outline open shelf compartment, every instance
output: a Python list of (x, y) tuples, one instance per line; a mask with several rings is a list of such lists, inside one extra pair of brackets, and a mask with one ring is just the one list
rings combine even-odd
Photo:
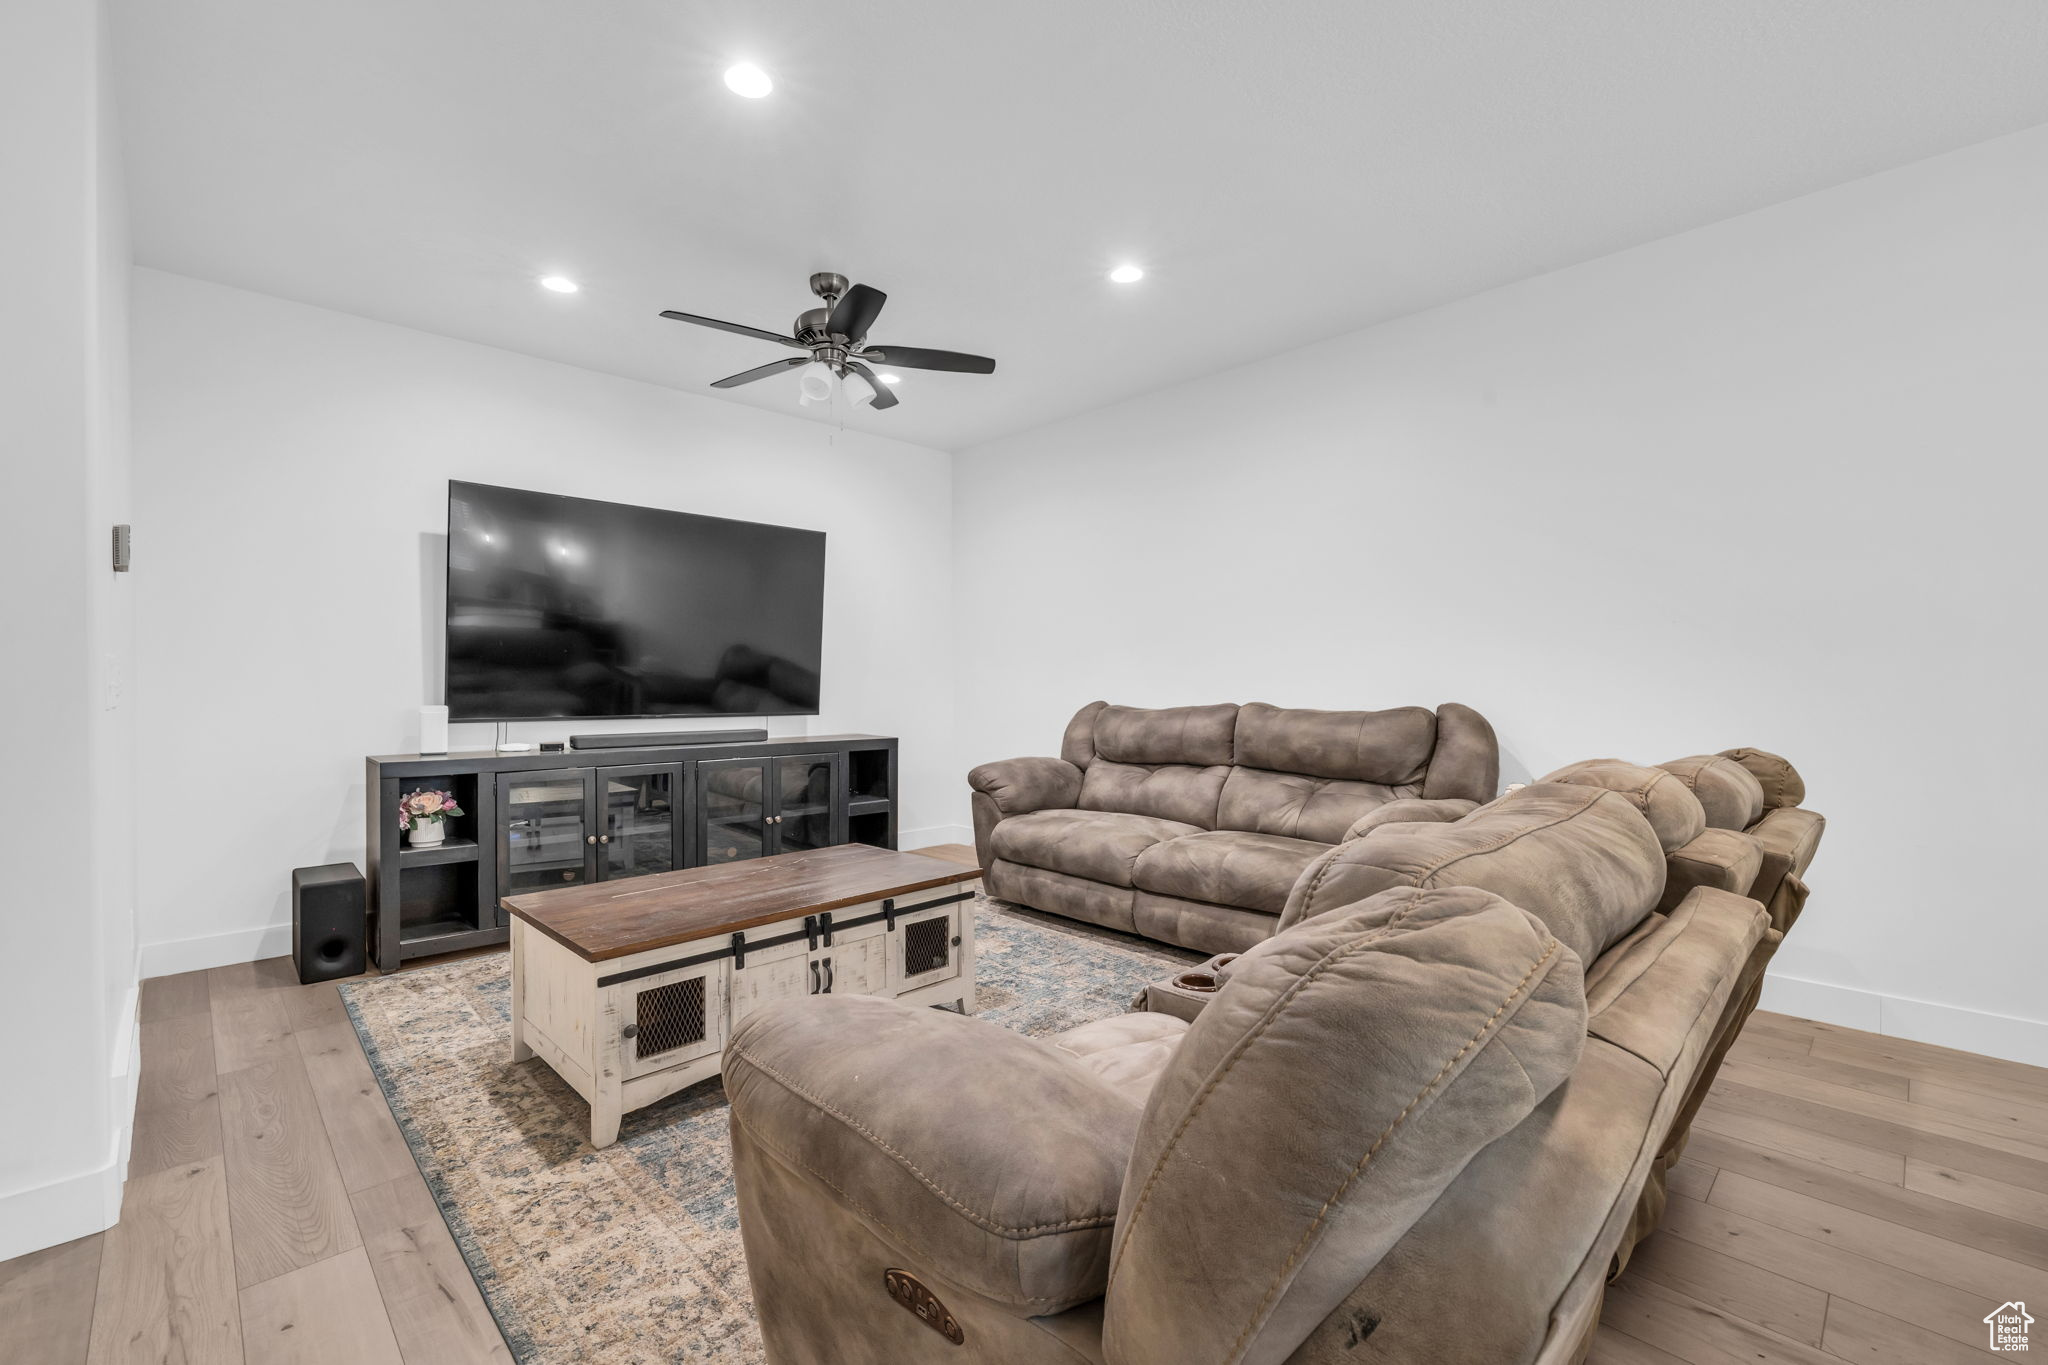
[(474, 933), (489, 926), (479, 924), (478, 866), (474, 858), (465, 862), (405, 863), (400, 870), (400, 942), (410, 944)]
[(893, 801), (894, 796), (892, 771), (893, 750), (887, 748), (853, 748), (848, 751), (847, 783), (849, 799), (853, 803)]

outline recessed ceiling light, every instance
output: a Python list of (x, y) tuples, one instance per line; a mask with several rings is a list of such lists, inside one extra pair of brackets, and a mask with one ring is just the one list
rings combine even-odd
[(571, 294), (579, 292), (580, 287), (575, 281), (560, 275), (551, 275), (539, 279), (540, 286), (556, 293)]
[(1108, 278), (1113, 282), (1124, 284), (1139, 282), (1144, 276), (1144, 270), (1135, 264), (1124, 264), (1118, 266), (1111, 271)]
[(877, 376), (883, 383), (894, 385), (900, 383), (900, 376), (892, 373), (881, 373)]
[(769, 95), (773, 88), (773, 83), (769, 76), (758, 67), (750, 63), (740, 63), (729, 68), (724, 74), (724, 82), (731, 91), (745, 98), (756, 99)]

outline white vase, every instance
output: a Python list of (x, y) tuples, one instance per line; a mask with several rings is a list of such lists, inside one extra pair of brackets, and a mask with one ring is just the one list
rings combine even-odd
[(414, 848), (441, 844), (446, 838), (446, 822), (442, 820), (428, 820), (413, 824), (409, 832), (409, 842)]

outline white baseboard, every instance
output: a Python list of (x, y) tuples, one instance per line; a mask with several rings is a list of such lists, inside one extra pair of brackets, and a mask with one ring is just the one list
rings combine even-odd
[(106, 1230), (119, 1220), (124, 1162), (119, 1159), (123, 1137), (117, 1133), (107, 1160), (99, 1166), (49, 1183), (0, 1196), (0, 1262)]
[(287, 923), (251, 927), (214, 934), (142, 945), (142, 977), (150, 978), (283, 956), (291, 952), (292, 926)]
[(2048, 1066), (2048, 1022), (2033, 1020), (1851, 988), (1768, 972), (1760, 1007), (1778, 1013), (2038, 1066)]
[(37, 1186), (0, 1195), (0, 1262), (103, 1231), (118, 1222), (133, 1134), (134, 1113), (140, 1066), (139, 986), (128, 989), (115, 1025), (108, 1081), (113, 1125), (106, 1159), (99, 1166)]
[(939, 825), (913, 829), (899, 830), (898, 848), (907, 851), (943, 844), (973, 844), (973, 834), (970, 825)]

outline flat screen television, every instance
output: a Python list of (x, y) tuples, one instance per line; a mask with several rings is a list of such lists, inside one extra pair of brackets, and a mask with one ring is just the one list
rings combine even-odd
[(446, 701), (453, 721), (815, 714), (818, 708), (826, 535), (812, 531), (451, 480), (449, 487), (446, 611)]

